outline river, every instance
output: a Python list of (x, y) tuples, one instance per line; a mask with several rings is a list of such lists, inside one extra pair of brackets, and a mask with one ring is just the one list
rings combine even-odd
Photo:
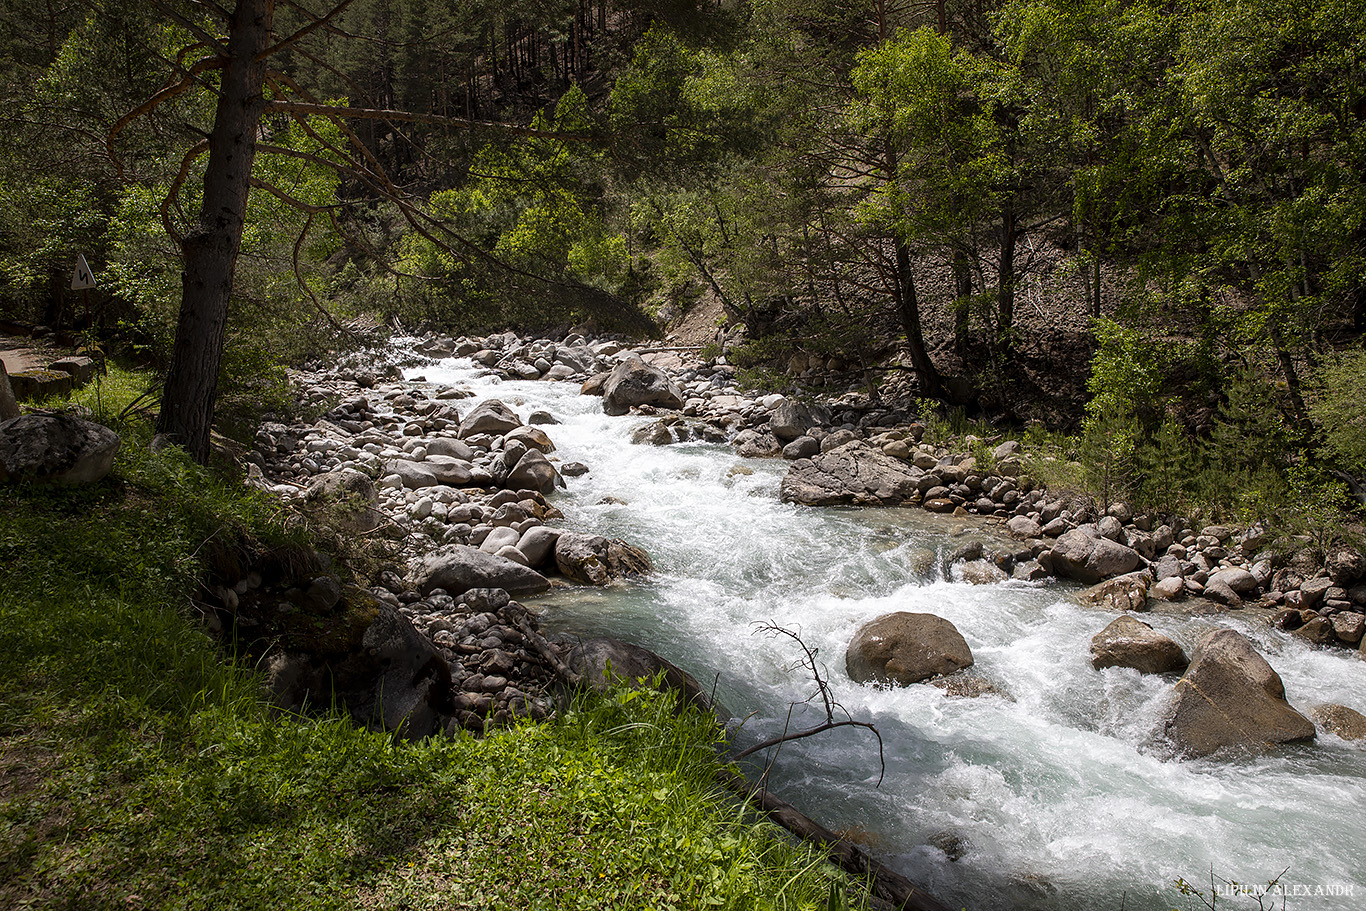
[[(877, 741), (862, 729), (844, 728), (783, 746), (770, 772), (774, 791), (823, 824), (849, 832), (948, 904), (977, 911), (1020, 909), (1161, 911), (1203, 906), (1175, 886), (1180, 877), (1209, 893), (1210, 877), (1257, 885), (1280, 875), (1287, 909), (1357, 909), (1366, 898), (1366, 749), (1330, 735), (1259, 757), (1172, 762), (1154, 739), (1173, 681), (1124, 669), (1092, 670), (1088, 642), (1114, 617), (1075, 604), (1070, 586), (1056, 582), (973, 585), (942, 578), (937, 555), (955, 546), (956, 522), (913, 510), (816, 509), (779, 503), (783, 461), (742, 459), (727, 446), (688, 444), (660, 447), (631, 445), (631, 432), (649, 418), (604, 416), (599, 399), (578, 394), (577, 384), (501, 381), (453, 358), (407, 373), (475, 392), (461, 412), (483, 398), (499, 398), (525, 418), (534, 410), (548, 410), (564, 423), (546, 428), (564, 461), (581, 461), (592, 469), (555, 496), (567, 527), (622, 538), (649, 551), (658, 573), (648, 582), (606, 589), (556, 590), (533, 603), (551, 632), (624, 638), (661, 653), (706, 683), (733, 715), (737, 748), (824, 718), (795, 642), (759, 633), (758, 624), (773, 623), (795, 632), (816, 651), (836, 699), (853, 718), (875, 723), (883, 739), (886, 771), (881, 781)], [(928, 611), (951, 620), (968, 640), (979, 673), (1004, 694), (964, 699), (927, 684), (887, 690), (855, 684), (844, 673), (844, 648), (861, 624), (893, 610)], [(1240, 619), (1236, 612), (1212, 617), (1154, 614), (1144, 618), (1188, 649), (1213, 625), (1233, 626), (1250, 637), (1284, 680), (1290, 702), (1302, 711), (1324, 701), (1366, 710), (1366, 667), (1353, 653), (1312, 649), (1298, 639)], [(1258, 907), (1256, 898), (1228, 895), (1226, 886), (1217, 907)]]

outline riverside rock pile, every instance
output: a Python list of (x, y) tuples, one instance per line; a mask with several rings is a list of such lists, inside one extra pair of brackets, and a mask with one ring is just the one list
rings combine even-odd
[[(360, 692), (348, 700), (352, 712), (367, 723), (419, 737), (453, 725), (477, 729), (518, 716), (543, 717), (552, 710), (557, 684), (565, 677), (559, 659), (568, 649), (541, 640), (533, 615), (511, 598), (538, 594), (551, 588), (551, 577), (589, 586), (651, 571), (648, 554), (623, 542), (554, 527), (563, 515), (546, 500), (568, 474), (582, 473), (583, 466), (558, 463), (553, 442), (541, 426), (556, 423), (549, 414), (533, 413), (525, 421), (501, 401), (488, 400), (462, 414), (458, 402), (470, 393), (401, 380), (392, 349), (347, 357), (330, 369), (297, 372), (303, 406), (323, 413), (307, 423), (265, 422), (246, 458), (250, 483), (297, 502), (307, 512), (324, 516), (349, 534), (378, 534), (394, 542), (405, 568), (390, 568), (367, 594), (378, 607), (364, 616), (397, 617), (427, 644), (403, 646), (401, 666), (420, 658), (412, 687), (391, 686), (387, 705)], [(506, 377), (585, 380), (621, 347), (614, 342), (523, 343), (507, 335), (479, 341), (430, 339), (419, 345), (410, 365), (449, 355), (470, 356)], [(273, 660), (271, 678), (277, 701), (288, 708), (322, 691), (310, 682), (322, 668), (316, 648), (309, 655), (285, 653)], [(288, 579), (268, 595), (286, 611), (299, 592), (331, 584), (311, 580)], [(327, 658), (329, 668), (375, 650), (366, 633)], [(249, 580), (230, 580), (218, 589), (218, 606), (257, 595)], [(385, 642), (407, 642), (391, 629), (380, 637)], [(320, 609), (332, 610), (340, 597)]]

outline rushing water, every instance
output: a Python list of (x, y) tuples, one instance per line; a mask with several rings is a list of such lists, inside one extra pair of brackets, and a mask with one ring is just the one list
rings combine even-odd
[[(1064, 584), (969, 585), (941, 578), (937, 554), (952, 546), (953, 525), (917, 511), (796, 508), (777, 501), (785, 462), (741, 459), (729, 447), (694, 444), (659, 447), (630, 445), (630, 432), (649, 419), (605, 417), (598, 398), (580, 396), (574, 384), (507, 382), (480, 376), (468, 361), (448, 360), (418, 371), (432, 383), (464, 386), (482, 398), (498, 397), (525, 417), (534, 409), (549, 410), (564, 422), (548, 429), (562, 459), (585, 462), (592, 469), (556, 497), (571, 527), (624, 539), (649, 551), (658, 573), (647, 583), (601, 590), (557, 591), (534, 603), (555, 632), (620, 637), (651, 648), (715, 687), (718, 698), (743, 723), (733, 735), (739, 747), (824, 719), (795, 642), (756, 630), (769, 621), (798, 633), (817, 653), (838, 702), (856, 719), (875, 722), (886, 749), (883, 781), (875, 738), (849, 727), (784, 745), (771, 771), (774, 791), (831, 828), (850, 830), (891, 863), (953, 906), (971, 909), (1169, 909), (1201, 906), (1176, 891), (1178, 877), (1209, 890), (1210, 876), (1256, 885), (1285, 872), (1286, 908), (1355, 909), (1366, 902), (1366, 749), (1331, 736), (1255, 758), (1171, 762), (1155, 739), (1172, 681), (1124, 669), (1092, 670), (1089, 639), (1114, 617), (1077, 606)], [(860, 624), (892, 610), (928, 611), (950, 619), (970, 643), (978, 671), (1005, 695), (957, 698), (927, 684), (886, 690), (853, 683), (844, 672), (844, 649)], [(1294, 638), (1235, 619), (1162, 614), (1146, 618), (1188, 648), (1213, 624), (1232, 625), (1251, 637), (1282, 677), (1297, 709), (1332, 701), (1366, 711), (1366, 666), (1347, 653), (1313, 650)], [(1256, 900), (1220, 894), (1218, 907), (1257, 907)]]

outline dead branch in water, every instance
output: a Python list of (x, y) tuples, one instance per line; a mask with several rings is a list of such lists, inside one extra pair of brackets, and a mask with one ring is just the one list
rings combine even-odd
[[(804, 656), (800, 664), (810, 673), (817, 686), (817, 695), (821, 698), (827, 721), (812, 728), (795, 733), (788, 733), (786, 723), (782, 734), (754, 745), (732, 756), (731, 760), (737, 762), (755, 753), (775, 746), (779, 748), (786, 742), (801, 739), (841, 727), (860, 727), (871, 731), (877, 739), (879, 747), (880, 772), (877, 786), (881, 785), (885, 772), (885, 749), (880, 733), (872, 723), (855, 720), (834, 697), (817, 661), (817, 651), (809, 647), (798, 634), (774, 623), (758, 625), (756, 632), (774, 637), (784, 635), (795, 641), (802, 650)], [(844, 714), (844, 719), (836, 719), (836, 710)], [(769, 769), (777, 756), (776, 750), (769, 764)], [(768, 768), (760, 780), (766, 780)]]

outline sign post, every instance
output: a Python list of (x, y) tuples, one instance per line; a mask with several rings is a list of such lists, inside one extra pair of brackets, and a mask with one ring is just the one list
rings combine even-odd
[(90, 290), (97, 287), (93, 274), (83, 254), (78, 254), (74, 272), (71, 283), (71, 290), (82, 290), (87, 325), (89, 325), (91, 316), (90, 312), (89, 295)]

